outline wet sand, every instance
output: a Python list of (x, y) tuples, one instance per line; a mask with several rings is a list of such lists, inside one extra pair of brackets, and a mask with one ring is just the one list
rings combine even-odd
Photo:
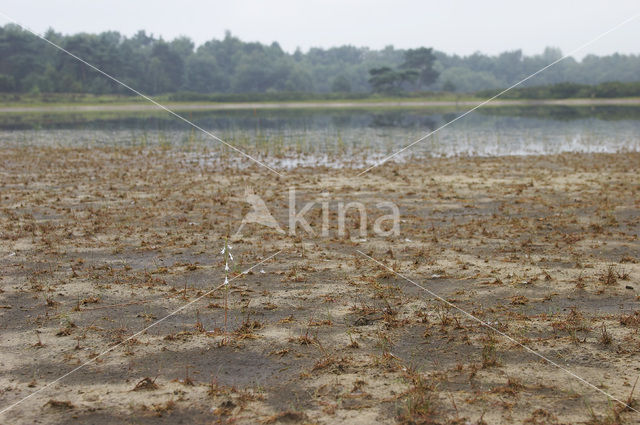
[[(0, 158), (0, 411), (84, 363), (91, 363), (0, 415), (0, 423), (327, 423), (489, 423), (494, 424), (635, 423), (640, 416), (527, 350), (522, 344), (620, 400), (628, 403), (640, 370), (640, 303), (640, 241), (640, 154), (563, 154), (558, 156), (430, 159), (401, 164), (388, 163), (358, 178), (356, 169), (300, 168), (279, 177), (256, 165), (243, 169), (190, 162), (194, 155), (168, 149), (5, 148)], [(296, 187), (296, 212), (308, 202), (315, 202), (306, 216), (313, 234), (298, 227), (295, 236), (253, 223), (236, 232), (251, 207), (245, 202), (247, 187), (260, 197), (282, 229), (289, 232), (289, 187)], [(389, 211), (376, 207), (379, 202), (394, 202), (400, 209), (400, 235), (376, 236), (372, 222)], [(360, 202), (368, 209), (367, 234), (362, 236), (354, 209), (349, 213), (343, 236), (338, 230), (339, 203)], [(226, 332), (224, 305), (224, 260), (220, 251), (228, 235), (233, 245)], [(328, 235), (322, 235), (322, 200), (328, 203)], [(159, 323), (153, 324), (186, 304), (190, 305)], [(640, 409), (633, 395), (630, 406)]]

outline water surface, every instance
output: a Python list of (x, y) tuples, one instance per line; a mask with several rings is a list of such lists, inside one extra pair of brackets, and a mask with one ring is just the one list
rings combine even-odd
[[(261, 110), (184, 112), (187, 118), (231, 144), (275, 166), (293, 167), (307, 165), (360, 166), (372, 163), (423, 137), (461, 115), (465, 110), (407, 109), (387, 109), (360, 110)], [(463, 117), (414, 146), (395, 159), (400, 161), (408, 157), (459, 156), (545, 155), (566, 152), (619, 152), (640, 150), (640, 106), (568, 107), (542, 106), (538, 107), (487, 107)], [(89, 146), (162, 146), (193, 153), (192, 158), (199, 161), (233, 160), (220, 143), (167, 113), (129, 113), (53, 114), (5, 114), (0, 119), (0, 146), (24, 145)]]

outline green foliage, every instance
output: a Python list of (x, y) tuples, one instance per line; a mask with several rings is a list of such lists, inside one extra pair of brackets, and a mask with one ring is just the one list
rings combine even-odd
[[(501, 96), (502, 98), (521, 99), (556, 99), (579, 98), (605, 98), (636, 97), (640, 96), (640, 82), (606, 82), (595, 85), (589, 85), (565, 82), (546, 86), (541, 86), (514, 88)], [(487, 90), (476, 93), (481, 97), (492, 97), (501, 90)]]
[(398, 92), (403, 79), (403, 73), (401, 72), (395, 71), (389, 67), (381, 67), (377, 68), (373, 68), (369, 70), (370, 77), (368, 81), (375, 92), (386, 93), (391, 93)]
[(13, 92), (15, 89), (15, 80), (13, 76), (9, 75), (0, 74), (0, 92)]
[(369, 69), (370, 78), (369, 82), (374, 92), (385, 93), (399, 93), (405, 90), (417, 91), (427, 88), (435, 82), (439, 74), (434, 68), (435, 58), (431, 48), (421, 48), (417, 49), (411, 49), (404, 52), (404, 62), (399, 66), (399, 70), (394, 70), (387, 66)]
[(334, 92), (343, 93), (347, 93), (351, 92), (351, 84), (348, 78), (344, 75), (339, 75), (333, 80), (332, 85), (332, 91)]
[(399, 67), (406, 70), (405, 73), (405, 80), (413, 81), (417, 81), (417, 90), (424, 89), (432, 85), (437, 79), (440, 73), (434, 69), (436, 58), (433, 53), (433, 49), (422, 47), (420, 48), (407, 50), (405, 53), (405, 60)]
[[(138, 90), (152, 95), (186, 92), (220, 96), (258, 94), (269, 96), (284, 92), (284, 97), (299, 96), (303, 93), (354, 95), (371, 92), (407, 96), (428, 91), (440, 91), (469, 93), (507, 87), (563, 56), (558, 49), (548, 48), (540, 55), (524, 56), (520, 50), (489, 56), (478, 53), (464, 57), (450, 55), (423, 47), (403, 51), (390, 46), (378, 51), (349, 45), (327, 49), (313, 48), (306, 52), (286, 53), (276, 42), (269, 45), (255, 42), (244, 42), (227, 32), (222, 40), (213, 39), (197, 47), (189, 38), (181, 37), (168, 41), (151, 36), (142, 31), (129, 38), (112, 31), (95, 34), (80, 33), (66, 36), (49, 29), (45, 37)], [(73, 93), (122, 95), (129, 93), (126, 89), (15, 25), (0, 26), (0, 92), (20, 94)], [(638, 96), (638, 89), (625, 84), (639, 79), (640, 56), (615, 54), (606, 57), (586, 56), (580, 63), (572, 58), (566, 59), (526, 82), (527, 87), (510, 92), (511, 97), (605, 97)], [(548, 91), (535, 86), (553, 85)], [(603, 83), (616, 80), (622, 83)]]
[(168, 96), (169, 101), (180, 102), (260, 102), (297, 101), (336, 100), (350, 100), (367, 99), (371, 98), (371, 94), (362, 92), (356, 93), (352, 92), (328, 93), (292, 92), (287, 91), (260, 93), (212, 93), (192, 92), (182, 91)]
[(445, 80), (445, 81), (442, 88), (444, 92), (455, 92), (457, 88), (454, 83), (449, 80)]

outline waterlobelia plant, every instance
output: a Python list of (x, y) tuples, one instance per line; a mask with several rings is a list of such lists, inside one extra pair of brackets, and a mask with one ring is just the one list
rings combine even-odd
[(228, 306), (229, 282), (228, 278), (230, 269), (229, 266), (229, 261), (233, 261), (233, 257), (231, 253), (232, 246), (228, 242), (228, 238), (225, 238), (225, 243), (221, 251), (221, 254), (224, 255), (225, 263), (225, 269), (224, 292), (225, 290), (224, 303), (225, 316), (224, 321), (224, 330), (225, 336), (227, 333)]

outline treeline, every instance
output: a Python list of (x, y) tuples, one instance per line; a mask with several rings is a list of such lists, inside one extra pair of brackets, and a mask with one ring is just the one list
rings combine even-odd
[[(478, 53), (464, 57), (426, 49), (402, 50), (390, 46), (380, 50), (349, 46), (325, 49), (313, 48), (306, 51), (285, 52), (277, 43), (244, 42), (229, 33), (221, 40), (211, 40), (197, 47), (189, 38), (182, 37), (167, 41), (141, 31), (129, 38), (117, 32), (64, 35), (49, 29), (45, 37), (136, 89), (149, 94), (188, 92), (198, 94), (213, 94), (220, 97), (259, 93), (274, 99), (278, 93), (318, 93), (324, 96), (339, 93), (355, 97), (374, 91), (414, 94), (425, 90), (468, 93), (506, 87), (547, 65), (562, 56), (560, 50), (548, 48), (540, 55), (524, 56), (520, 50), (490, 56)], [(15, 25), (10, 24), (0, 27), (0, 93), (66, 93), (129, 94), (126, 89)], [(562, 83), (593, 85), (609, 81), (630, 82), (640, 80), (640, 56), (616, 54), (602, 57), (590, 55), (578, 62), (570, 57), (528, 81), (526, 86), (539, 86)]]

